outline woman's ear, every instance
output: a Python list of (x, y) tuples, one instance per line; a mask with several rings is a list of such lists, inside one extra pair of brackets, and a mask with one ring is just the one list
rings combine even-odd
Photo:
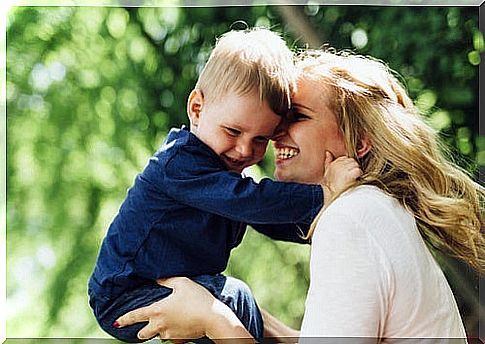
[(358, 158), (362, 158), (369, 152), (372, 147), (372, 144), (367, 134), (364, 134), (357, 146), (357, 156)]
[(204, 103), (204, 99), (202, 91), (198, 89), (193, 89), (188, 97), (187, 106), (187, 112), (191, 125), (191, 129), (197, 128), (199, 123), (201, 111)]

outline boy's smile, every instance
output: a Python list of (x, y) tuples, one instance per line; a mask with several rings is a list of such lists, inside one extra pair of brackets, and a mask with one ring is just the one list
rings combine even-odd
[(246, 160), (234, 159), (224, 154), (220, 155), (220, 156), (227, 168), (232, 171), (238, 171), (240, 168), (241, 170), (249, 166), (245, 166), (246, 162)]
[(282, 118), (273, 112), (266, 101), (260, 101), (257, 93), (253, 92), (243, 95), (238, 95), (233, 92), (226, 95), (221, 99), (205, 103), (203, 96), (199, 90), (194, 90), (189, 97), (188, 106), (188, 112), (191, 123), (191, 131), (214, 151), (219, 156), (230, 171), (241, 173), (243, 169), (260, 161), (264, 156), (268, 142)]

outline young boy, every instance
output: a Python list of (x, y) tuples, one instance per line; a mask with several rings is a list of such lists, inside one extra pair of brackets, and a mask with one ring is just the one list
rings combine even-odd
[(90, 304), (101, 327), (112, 336), (127, 342), (140, 342), (136, 333), (147, 324), (143, 323), (118, 329), (115, 319), (131, 310), (149, 305), (169, 295), (171, 290), (157, 284), (156, 279), (174, 276), (187, 276), (204, 286), (232, 309), (255, 338), (262, 337), (263, 326), (260, 312), (248, 288), (240, 281), (220, 274), (226, 267), (231, 249), (240, 244), (248, 222), (257, 230), (275, 239), (303, 242), (297, 223), (307, 228), (323, 204), (322, 186), (275, 182), (265, 178), (259, 183), (240, 175), (243, 169), (260, 161), (277, 126), (290, 107), (290, 95), (295, 79), (292, 55), (285, 43), (277, 34), (265, 29), (228, 32), (219, 39), (188, 100), (187, 110), (190, 121), (190, 133), (186, 128), (172, 129), (163, 145), (150, 160), (144, 170), (136, 179), (104, 239), (89, 285)]

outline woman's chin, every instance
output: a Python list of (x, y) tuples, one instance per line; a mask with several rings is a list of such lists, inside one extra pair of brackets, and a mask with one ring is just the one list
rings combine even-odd
[(274, 178), (275, 176), (276, 180), (284, 182), (299, 182), (295, 176), (289, 170), (277, 165), (274, 174)]
[(287, 169), (285, 167), (287, 163), (286, 160), (280, 159), (276, 159), (275, 162), (275, 166), (274, 177), (279, 181), (290, 181), (289, 178), (287, 171)]
[(312, 176), (308, 174), (304, 168), (301, 172), (303, 173), (298, 173), (299, 170), (291, 169), (283, 164), (279, 164), (277, 163), (275, 168), (274, 175), (275, 179), (279, 181), (286, 182), (292, 182), (306, 184), (320, 184), (318, 178), (312, 178)]
[(281, 169), (280, 170), (277, 166), (274, 172), (274, 178), (279, 181), (286, 181), (285, 175)]

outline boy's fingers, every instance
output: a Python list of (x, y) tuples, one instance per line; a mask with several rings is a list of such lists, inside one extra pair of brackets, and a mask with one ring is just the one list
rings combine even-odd
[(119, 328), (134, 324), (140, 322), (149, 321), (148, 310), (149, 306), (145, 307), (144, 307), (137, 309), (131, 311), (118, 318), (113, 324), (113, 326)]
[(329, 166), (328, 165), (334, 160), (334, 157), (332, 153), (328, 151), (326, 151), (325, 154), (325, 160), (324, 165), (325, 163), (325, 168)]
[(341, 156), (337, 158), (334, 160), (342, 163), (357, 163), (357, 161), (353, 158), (352, 158), (345, 156)]
[[(350, 168), (354, 167), (360, 168), (360, 167), (358, 163), (355, 159), (351, 158), (344, 158), (340, 160), (342, 165), (345, 166), (350, 169)], [(340, 159), (339, 157), (338, 159)]]
[(363, 173), (363, 171), (358, 167), (355, 168), (351, 170), (352, 177), (356, 178), (360, 177)]
[(340, 161), (344, 162), (350, 160), (352, 160), (352, 158), (347, 157), (349, 156), (343, 155), (341, 156), (340, 156), (336, 158), (333, 159), (336, 161)]
[(157, 279), (156, 282), (160, 285), (174, 289), (178, 283), (184, 283), (187, 278), (185, 277), (171, 277), (169, 278)]
[(172, 287), (171, 282), (171, 278), (164, 278), (162, 279), (158, 279), (156, 280), (157, 284), (158, 284), (165, 287), (170, 287), (170, 288)]
[(352, 167), (350, 168), (357, 169), (361, 170), (360, 166), (357, 162), (353, 162), (350, 166)]

